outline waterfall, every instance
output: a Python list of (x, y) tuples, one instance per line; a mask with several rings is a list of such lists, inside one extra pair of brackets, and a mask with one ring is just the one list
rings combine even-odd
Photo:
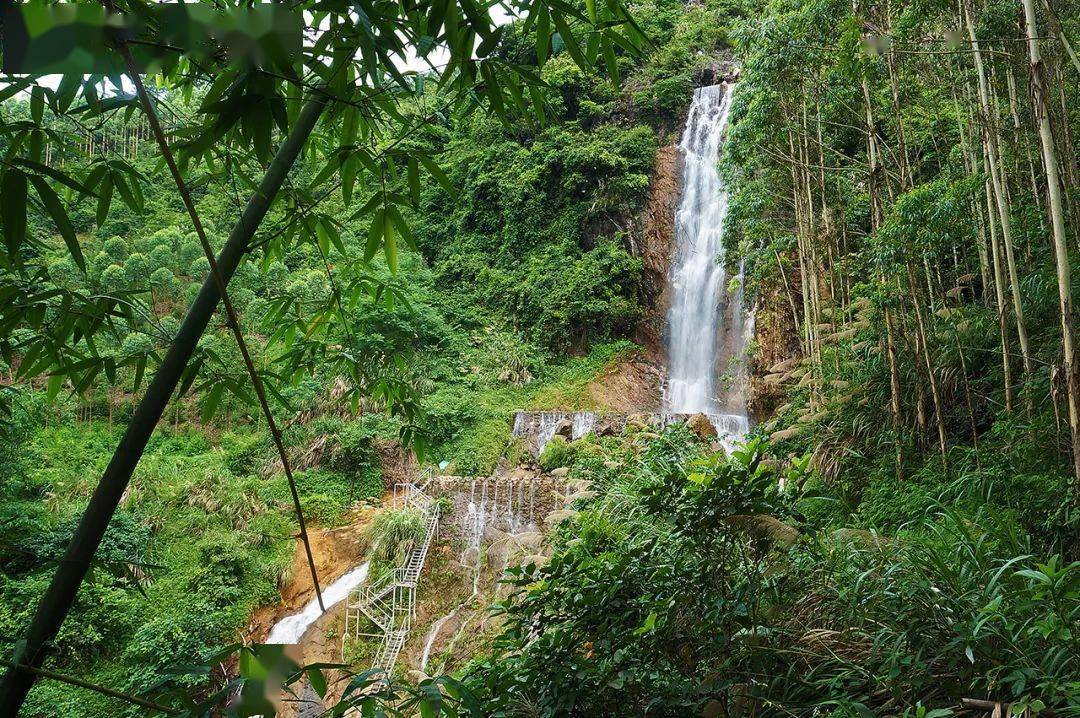
[(669, 329), (668, 379), (664, 395), (665, 411), (679, 414), (706, 413), (722, 437), (739, 437), (747, 431), (745, 350), (748, 337), (752, 334), (753, 320), (744, 307), (742, 263), (733, 279), (727, 273), (723, 243), (724, 222), (728, 207), (728, 194), (717, 167), (731, 105), (732, 89), (725, 84), (696, 89), (679, 148), (683, 155), (682, 196), (676, 215), (676, 243), (671, 271), (672, 300), (668, 315)]
[[(297, 644), (310, 625), (323, 615), (317, 599), (313, 598), (301, 612), (283, 618), (272, 629), (266, 641), (269, 644)], [(346, 598), (351, 590), (365, 581), (368, 574), (369, 564), (366, 562), (351, 570), (323, 589), (323, 600), (328, 609)]]
[(592, 412), (575, 412), (572, 418), (572, 438), (576, 440), (591, 432), (596, 422), (596, 415)]

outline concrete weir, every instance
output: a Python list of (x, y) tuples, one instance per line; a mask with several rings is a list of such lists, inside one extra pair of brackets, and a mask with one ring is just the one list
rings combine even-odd
[[(576, 440), (587, 434), (605, 435), (622, 433), (628, 424), (635, 423), (660, 430), (670, 425), (689, 421), (696, 413), (669, 412), (647, 413), (528, 411), (521, 410), (515, 413), (512, 435), (523, 440), (525, 448), (535, 456), (539, 455), (554, 436), (558, 435), (570, 440)], [(749, 431), (749, 421), (746, 414), (704, 413), (716, 431), (720, 442), (729, 449)]]

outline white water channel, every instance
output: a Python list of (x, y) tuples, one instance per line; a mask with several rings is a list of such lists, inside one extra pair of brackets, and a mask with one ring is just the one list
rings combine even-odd
[(749, 430), (746, 394), (747, 376), (744, 358), (747, 341), (753, 331), (753, 319), (744, 306), (742, 263), (734, 277), (729, 276), (723, 242), (724, 226), (728, 208), (728, 192), (717, 166), (728, 123), (733, 87), (727, 83), (696, 89), (679, 146), (683, 158), (682, 195), (676, 214), (676, 244), (670, 275), (672, 299), (668, 314), (669, 337), (668, 374), (664, 398), (665, 410), (674, 413), (706, 413), (719, 432), (738, 439)]
[[(307, 630), (322, 614), (317, 599), (312, 599), (300, 612), (281, 619), (272, 629), (266, 641), (267, 644), (296, 644)], [(347, 572), (323, 590), (323, 601), (328, 610), (346, 598), (351, 590), (365, 581), (369, 570), (369, 563), (366, 562)]]

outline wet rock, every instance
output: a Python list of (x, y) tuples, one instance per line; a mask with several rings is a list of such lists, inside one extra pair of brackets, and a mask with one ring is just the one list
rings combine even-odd
[(555, 436), (560, 436), (569, 441), (573, 439), (573, 422), (569, 419), (561, 419), (556, 425), (554, 430)]
[(687, 428), (703, 441), (707, 441), (715, 438), (719, 435), (706, 415), (701, 412), (690, 417), (686, 423)]

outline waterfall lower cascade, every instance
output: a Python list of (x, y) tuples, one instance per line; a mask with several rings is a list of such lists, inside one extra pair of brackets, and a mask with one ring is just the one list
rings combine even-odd
[[(282, 618), (272, 629), (266, 641), (269, 644), (296, 644), (311, 625), (323, 614), (317, 599), (313, 598), (301, 612)], [(352, 590), (366, 580), (370, 565), (366, 562), (351, 570), (323, 589), (323, 602), (329, 608), (344, 600)]]
[(676, 414), (705, 413), (724, 440), (740, 439), (749, 429), (746, 395), (747, 378), (744, 357), (747, 341), (753, 332), (753, 319), (744, 306), (742, 262), (735, 277), (729, 277), (723, 242), (724, 225), (728, 207), (728, 193), (717, 166), (728, 123), (733, 87), (727, 83), (696, 89), (679, 148), (683, 156), (682, 195), (676, 214), (676, 244), (670, 275), (672, 299), (668, 314), (669, 336), (668, 376), (664, 397), (665, 411)]

